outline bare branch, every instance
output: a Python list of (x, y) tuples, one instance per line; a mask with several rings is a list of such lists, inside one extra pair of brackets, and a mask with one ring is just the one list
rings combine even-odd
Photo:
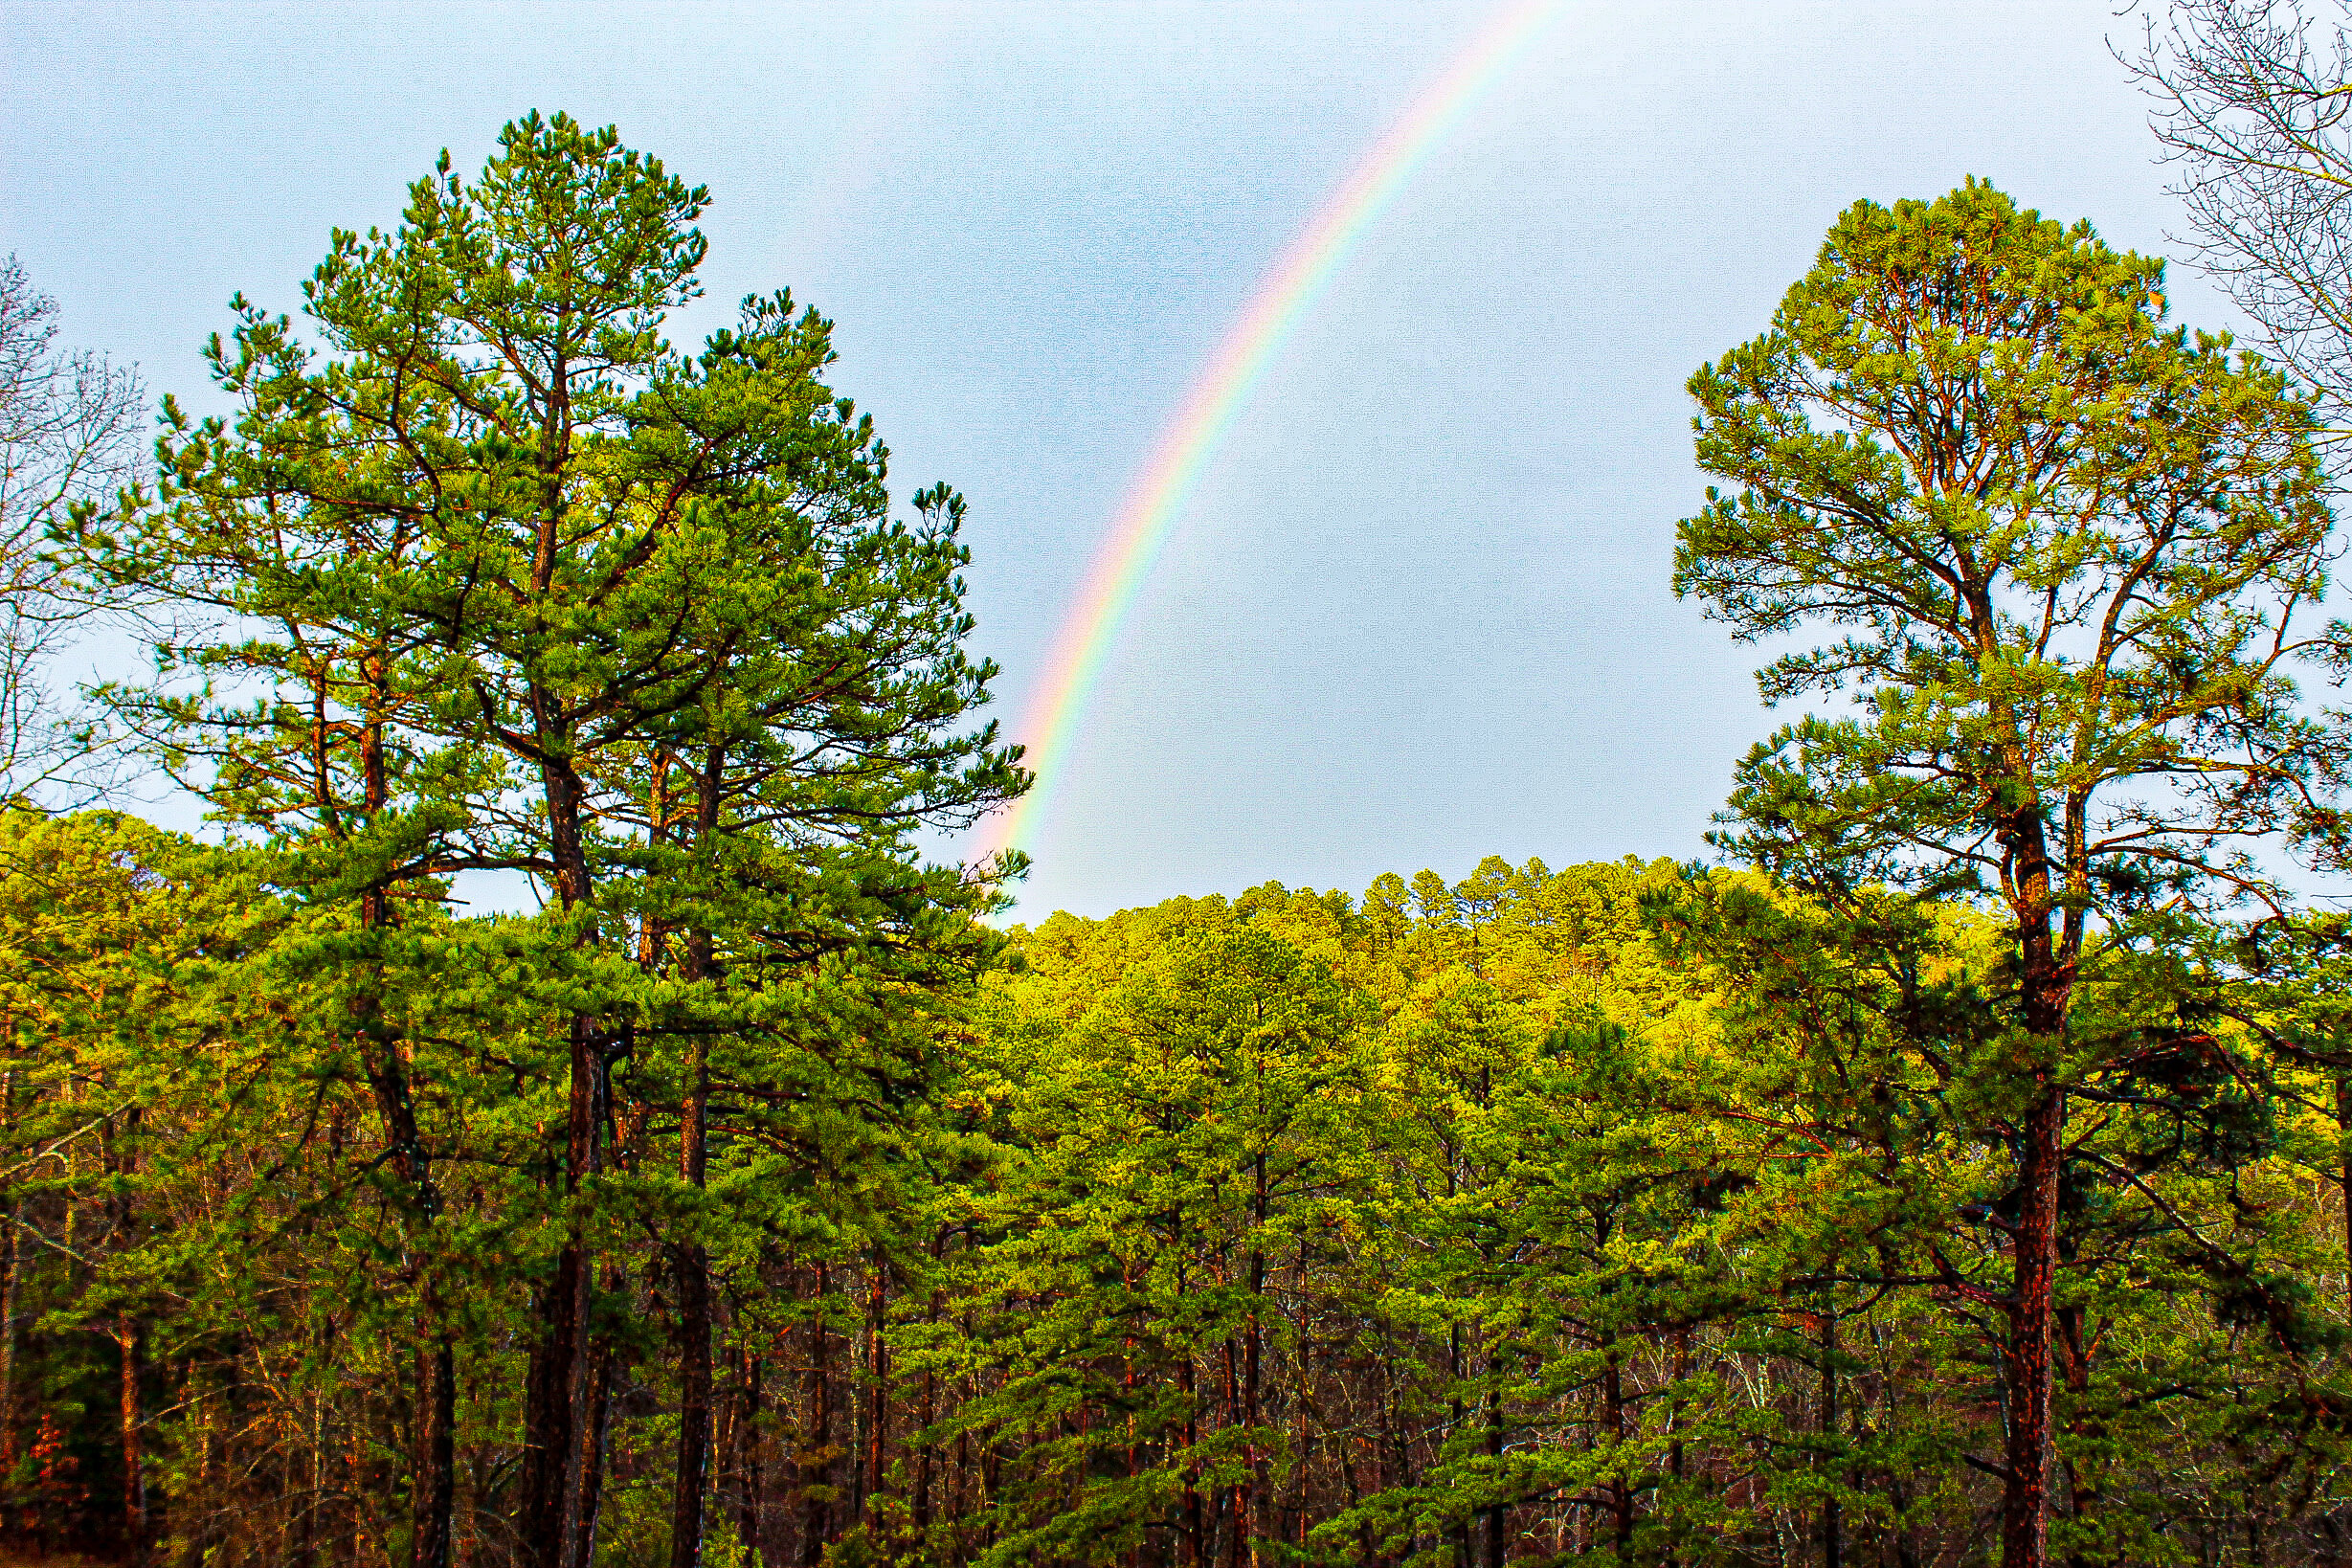
[(43, 667), (80, 608), (64, 570), (45, 549), (51, 530), (63, 525), (76, 503), (104, 499), (136, 477), (136, 427), (145, 393), (135, 373), (89, 351), (69, 352), (56, 347), (56, 302), (34, 289), (18, 262), (11, 257), (0, 261), (0, 801), (27, 801), (73, 790), (75, 767), (88, 759), (90, 749), (43, 681)]
[(2340, 468), (2352, 437), (2352, 5), (2316, 0), (2176, 0), (2164, 21), (2148, 20), (2138, 53), (2120, 56), (2152, 101), (2151, 125), (2179, 174), (2171, 189), (2186, 206), (2194, 254), (2265, 332), (2270, 349), (2321, 394)]

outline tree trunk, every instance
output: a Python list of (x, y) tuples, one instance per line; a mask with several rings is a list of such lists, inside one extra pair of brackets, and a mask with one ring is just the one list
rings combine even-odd
[(697, 1245), (681, 1248), (679, 1288), (680, 1337), (680, 1430), (676, 1459), (670, 1558), (671, 1568), (699, 1568), (705, 1536), (712, 1419), (711, 1305), (705, 1250)]
[[(1224, 1522), (1223, 1556), (1228, 1568), (1243, 1568), (1246, 1533), (1243, 1522), (1247, 1504), (1247, 1467), (1243, 1468), (1243, 1478), (1232, 1482), (1222, 1490)], [(1243, 1428), (1241, 1361), (1243, 1356), (1238, 1341), (1228, 1335), (1222, 1346), (1224, 1368), (1224, 1426), (1229, 1433)], [(1227, 1268), (1220, 1266), (1221, 1277), (1230, 1278)]]
[[(1836, 1362), (1838, 1352), (1837, 1317), (1833, 1302), (1820, 1316), (1821, 1388), (1820, 1393), (1820, 1429), (1826, 1445), (1836, 1439), (1839, 1421), (1839, 1391)], [(1842, 1509), (1839, 1499), (1833, 1493), (1826, 1495), (1823, 1510), (1823, 1568), (1842, 1568), (1843, 1553)], [(1833, 1486), (1838, 1478), (1833, 1473), (1828, 1477)]]
[[(0, 1478), (13, 1476), (18, 1457), (16, 1394), (16, 1366), (17, 1221), (12, 1207), (0, 1201)], [(5, 1113), (9, 1074), (0, 1074), (0, 1113)], [(0, 1528), (6, 1528), (6, 1513), (0, 1513)]]
[[(1264, 1310), (1266, 1265), (1263, 1243), (1269, 1208), (1267, 1157), (1261, 1152), (1254, 1159), (1253, 1243), (1247, 1261), (1251, 1307), (1245, 1335), (1243, 1421), (1249, 1433), (1245, 1445), (1246, 1472), (1236, 1497), (1236, 1530), (1246, 1542), (1246, 1559), (1251, 1568), (1259, 1568), (1260, 1512), (1266, 1507), (1270, 1490), (1269, 1461), (1257, 1429), (1261, 1425), (1264, 1347)], [(1235, 1560), (1243, 1560), (1239, 1549)]]
[(2051, 1333), (2064, 1094), (2055, 1085), (2045, 1085), (2024, 1122), (2019, 1187), (2020, 1209), (2015, 1237), (2015, 1284), (2009, 1309), (2010, 1330), (2005, 1355), (2010, 1408), (2003, 1527), (2003, 1568), (2045, 1568), (2047, 1561), (2047, 1488), (2052, 1400)]
[[(586, 1462), (591, 1445), (587, 1406), (590, 1380), (589, 1320), (594, 1278), (576, 1218), (552, 1279), (539, 1296), (540, 1336), (532, 1351), (526, 1422), (528, 1449), (524, 1472), (521, 1533), (539, 1568), (571, 1568), (585, 1522)], [(571, 1085), (564, 1187), (575, 1197), (593, 1168), (599, 1122), (600, 1044), (588, 1019), (576, 1016), (571, 1022)]]
[[(951, 1518), (957, 1527), (953, 1535), (952, 1561), (960, 1566), (966, 1559), (966, 1535), (961, 1527), (972, 1511), (966, 1505), (967, 1490), (973, 1471), (969, 1427), (959, 1431), (955, 1445), (951, 1487)], [(971, 1326), (968, 1313), (965, 1318), (967, 1333)]]
[[(1485, 1450), (1490, 1461), (1490, 1484), (1498, 1483), (1501, 1473), (1500, 1460), (1504, 1450), (1504, 1432), (1500, 1403), (1501, 1361), (1499, 1345), (1490, 1343), (1487, 1357), (1488, 1389), (1485, 1394)], [(1503, 1568), (1507, 1558), (1509, 1506), (1501, 1501), (1490, 1503), (1486, 1512), (1488, 1568)]]
[[(1131, 1311), (1122, 1342), (1121, 1368), (1121, 1407), (1125, 1411), (1124, 1427), (1126, 1440), (1122, 1454), (1122, 1476), (1131, 1484), (1141, 1473), (1137, 1393), (1141, 1383), (1135, 1360), (1142, 1314)], [(1138, 1285), (1138, 1271), (1132, 1259), (1122, 1264), (1122, 1294), (1131, 1301)], [(1124, 1554), (1125, 1568), (1142, 1568), (1142, 1545), (1140, 1539)]]
[[(1447, 1377), (1451, 1391), (1449, 1395), (1449, 1436), (1458, 1441), (1466, 1422), (1467, 1411), (1460, 1394), (1460, 1384), (1467, 1372), (1463, 1333), (1457, 1321), (1449, 1326), (1448, 1340)], [(1455, 1528), (1455, 1557), (1458, 1568), (1473, 1568), (1472, 1524), (1469, 1517), (1466, 1515)], [(1449, 1193), (1453, 1185), (1449, 1176)]]
[(576, 1521), (571, 1538), (572, 1556), (567, 1568), (593, 1568), (599, 1522), (605, 1453), (608, 1445), (613, 1375), (616, 1353), (610, 1344), (597, 1344), (590, 1351), (581, 1445), (577, 1466), (580, 1481)]
[(417, 1490), (412, 1555), (413, 1568), (450, 1568), (454, 1548), (456, 1386), (453, 1335), (445, 1329), (436, 1329), (433, 1345), (420, 1352), (417, 1449), (414, 1464)]
[(144, 1467), (140, 1388), (143, 1357), (140, 1353), (140, 1333), (136, 1322), (127, 1312), (118, 1315), (115, 1333), (120, 1349), (119, 1416), (123, 1479), (124, 1537), (129, 1559), (134, 1563), (146, 1561), (148, 1531), (147, 1505)]
[[(713, 1315), (707, 1249), (698, 1237), (677, 1249), (676, 1264), (679, 1281), (680, 1421), (672, 1512), (670, 1568), (699, 1568), (704, 1546), (712, 1424)], [(681, 1182), (697, 1195), (706, 1187), (710, 1040), (698, 1028), (686, 1037), (685, 1082), (681, 1103), (679, 1171)], [(725, 748), (707, 746), (696, 784), (695, 846), (707, 851), (718, 827)], [(682, 976), (691, 987), (714, 982), (712, 931), (698, 928), (686, 933)], [(649, 967), (660, 959), (650, 933), (644, 960)], [(658, 820), (666, 788), (658, 773), (656, 786)]]
[(1184, 1397), (1185, 1419), (1184, 1438), (1187, 1453), (1185, 1467), (1183, 1506), (1187, 1560), (1191, 1568), (1206, 1568), (1206, 1548), (1199, 1467), (1195, 1453), (1198, 1441), (1198, 1419), (1196, 1368), (1193, 1354), (1188, 1348), (1178, 1368), (1180, 1390)]
[(736, 1469), (738, 1488), (736, 1533), (738, 1547), (748, 1560), (755, 1564), (765, 1560), (762, 1540), (764, 1488), (758, 1422), (761, 1412), (764, 1355), (749, 1348), (745, 1349), (736, 1424)]
[(2052, 868), (2042, 804), (2036, 799), (2001, 822), (1997, 833), (2015, 868), (2010, 898), (2017, 933), (2022, 1020), (2035, 1050), (2030, 1103), (2018, 1129), (2018, 1209), (2013, 1241), (2013, 1288), (2008, 1301), (2009, 1332), (2005, 1352), (2010, 1417), (2006, 1446), (2003, 1524), (2003, 1568), (2047, 1568), (2047, 1488), (2052, 1420), (2051, 1335), (2058, 1236), (2058, 1206), (2066, 1101), (2060, 1071), (2080, 929), (2079, 908), (2065, 913), (2062, 937), (2053, 930)]
[[(139, 1325), (127, 1310), (118, 1310), (114, 1334), (120, 1350), (119, 1433), (123, 1473), (123, 1509), (126, 1556), (134, 1564), (146, 1561), (148, 1526), (143, 1453), (140, 1387), (142, 1372)], [(134, 1106), (123, 1112), (123, 1143), (109, 1138), (103, 1163), (116, 1176), (127, 1178), (133, 1171), (135, 1158), (127, 1144), (143, 1121), (143, 1111)], [(128, 1251), (135, 1239), (135, 1211), (129, 1192), (109, 1200), (112, 1242), (119, 1251)]]
[[(384, 1024), (378, 997), (370, 993), (355, 1003), (363, 1066), (375, 1098), (390, 1164), (407, 1188), (412, 1230), (429, 1233), (442, 1206), (415, 1117), (406, 1063)], [(443, 1332), (438, 1352), (418, 1356), (415, 1398), (419, 1418), (419, 1439), (414, 1455), (413, 1568), (445, 1568), (449, 1559), (455, 1490), (454, 1445), (443, 1438), (428, 1439), (428, 1434), (444, 1433), (454, 1411), (454, 1355), (449, 1335)], [(373, 890), (362, 899), (362, 925), (377, 930), (388, 924), (387, 899)], [(412, 1235), (410, 1268), (429, 1275), (431, 1240), (429, 1235)], [(419, 1300), (429, 1319), (438, 1321), (437, 1294), (427, 1277)]]
[[(921, 1445), (916, 1457), (916, 1472), (912, 1502), (912, 1533), (918, 1548), (928, 1541), (932, 1513), (932, 1487), (934, 1460), (931, 1445), (926, 1442)], [(924, 1376), (917, 1420), (920, 1428), (928, 1429), (936, 1418), (936, 1375), (927, 1370)], [(935, 1311), (931, 1321), (936, 1322)]]
[(884, 1493), (885, 1461), (886, 1455), (888, 1352), (885, 1336), (886, 1307), (886, 1269), (878, 1249), (870, 1265), (867, 1333), (869, 1337), (867, 1365), (870, 1380), (866, 1402), (863, 1508), (879, 1533)]
[[(2084, 1332), (2084, 1310), (2077, 1304), (2055, 1313), (2055, 1348), (2061, 1357), (2060, 1372), (2074, 1401), (2074, 1414), (2069, 1433), (2082, 1440), (2086, 1453), (2096, 1453), (2104, 1445), (2106, 1430), (2103, 1422), (2085, 1415), (2088, 1405), (2090, 1342)], [(2061, 1457), (2059, 1463), (2065, 1467), (2070, 1514), (2078, 1521), (2094, 1513), (2101, 1504), (2098, 1471), (2094, 1461), (2073, 1462)], [(2079, 1551), (2068, 1558), (2073, 1568), (2087, 1568), (2088, 1560)]]
[(317, 1560), (317, 1540), (325, 1495), (325, 1398), (316, 1391), (307, 1397), (306, 1485), (301, 1490), (292, 1560), (301, 1568), (310, 1568)]
[(2346, 1310), (2347, 1318), (2352, 1318), (2352, 1071), (2339, 1071), (2336, 1082), (2336, 1105), (2341, 1160), (2341, 1195), (2343, 1201), (2342, 1219), (2344, 1233)]
[[(1603, 1378), (1604, 1417), (1613, 1442), (1613, 1457), (1620, 1459), (1627, 1440), (1627, 1412), (1624, 1396), (1622, 1367), (1614, 1332), (1603, 1337), (1604, 1361)], [(1617, 1561), (1631, 1563), (1631, 1554), (1635, 1516), (1633, 1492), (1628, 1475), (1621, 1468), (1612, 1475), (1609, 1486)]]
[[(917, 1553), (928, 1553), (931, 1521), (934, 1463), (933, 1444), (927, 1437), (920, 1445), (915, 1455), (916, 1470), (912, 1508), (912, 1534)], [(937, 1417), (937, 1382), (935, 1371), (925, 1370), (917, 1423), (918, 1431), (927, 1432)], [(930, 1247), (933, 1282), (938, 1279), (950, 1228), (943, 1225), (935, 1229)], [(926, 1324), (936, 1327), (942, 1315), (944, 1292), (934, 1287), (926, 1308)]]
[[(432, 1281), (431, 1231), (441, 1210), (441, 1200), (416, 1117), (408, 1063), (399, 1039), (385, 1019), (383, 1001), (386, 980), (379, 950), (351, 1006), (362, 1064), (376, 1104), (387, 1157), (408, 1192), (412, 1234), (409, 1264), (413, 1284), (422, 1274), (421, 1303), (431, 1323), (439, 1323), (439, 1302)], [(418, 1355), (415, 1400), (418, 1418), (413, 1482), (412, 1568), (447, 1568), (453, 1544), (455, 1375), (453, 1338), (443, 1330), (436, 1351)], [(371, 819), (391, 805), (384, 724), (371, 721), (363, 728), (360, 744), (364, 809)], [(384, 886), (377, 885), (360, 895), (361, 928), (378, 940), (396, 924), (393, 906)]]
[[(712, 1421), (712, 1308), (707, 1251), (697, 1240), (678, 1248), (680, 1422), (672, 1514), (670, 1568), (699, 1568), (704, 1543)], [(701, 1190), (706, 1178), (707, 1045), (699, 1035), (689, 1044), (688, 1083), (681, 1116), (681, 1179), (692, 1189)]]
[(809, 1423), (801, 1456), (803, 1498), (803, 1535), (801, 1553), (803, 1568), (818, 1568), (832, 1531), (831, 1480), (832, 1468), (829, 1339), (824, 1317), (829, 1270), (820, 1264), (816, 1270), (816, 1310), (811, 1318), (811, 1364), (808, 1378)]
[[(587, 1336), (594, 1276), (576, 1212), (553, 1279), (539, 1298), (539, 1336), (534, 1347), (525, 1426), (528, 1454), (523, 1480), (521, 1533), (539, 1568), (572, 1568), (586, 1528), (587, 1467), (593, 1446), (588, 1409), (591, 1353)], [(557, 697), (535, 688), (530, 694), (543, 758), (540, 770), (556, 888), (564, 911), (578, 914), (594, 893), (582, 830), (583, 790), (568, 765), (552, 760), (567, 750)], [(591, 1015), (574, 1014), (569, 1023), (569, 1076), (562, 1188), (576, 1205), (597, 1169), (603, 1114), (605, 1064), (602, 1032)], [(585, 923), (573, 937), (575, 947), (592, 948), (596, 938)]]
[(520, 1479), (516, 1531), (527, 1560), (541, 1568), (568, 1568), (568, 1554), (564, 1549), (564, 1509), (571, 1449), (571, 1424), (578, 1401), (571, 1382), (577, 1368), (576, 1341), (585, 1329), (570, 1309), (579, 1298), (576, 1277), (583, 1262), (576, 1248), (566, 1248), (558, 1257), (556, 1276), (537, 1292), (532, 1313), (540, 1325), (540, 1338), (532, 1347), (526, 1371), (524, 1460)]

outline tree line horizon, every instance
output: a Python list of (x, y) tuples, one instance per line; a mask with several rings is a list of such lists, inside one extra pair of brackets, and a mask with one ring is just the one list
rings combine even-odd
[[(11, 258), (0, 289), (0, 1561), (368, 1568), (1151, 1568), (2352, 1563), (2352, 925), (2296, 880), (2352, 866), (2352, 623), (2326, 617), (2352, 378), (2352, 144), (2339, 129), (2352, 46), (2313, 7), (2182, 0), (2131, 55), (2206, 266), (2260, 329), (2257, 347), (2170, 322), (2163, 268), (1974, 179), (1936, 198), (1850, 204), (1765, 324), (1690, 377), (1695, 459), (1714, 482), (1678, 526), (1672, 590), (1769, 657), (1758, 687), (1796, 713), (1740, 761), (1704, 860), (1382, 875), (1360, 895), (1282, 886), (999, 928), (1024, 855), (943, 864), (921, 845), (1015, 803), (1033, 779), (985, 711), (997, 666), (972, 648), (961, 495), (893, 487), (882, 433), (828, 382), (832, 323), (780, 290), (688, 348), (662, 332), (698, 289), (707, 195), (606, 128), (527, 114), (471, 177), (441, 154), (391, 230), (336, 231), (293, 312), (237, 298), (206, 360), (231, 413), (151, 412), (135, 377), (56, 345), (53, 305)], [(45, 662), (93, 611), (144, 638), (150, 675), (60, 693)], [(168, 833), (112, 803), (134, 767), (202, 802), (208, 833)], [(525, 872), (549, 894), (537, 912), (470, 915), (454, 887), (476, 872)]]

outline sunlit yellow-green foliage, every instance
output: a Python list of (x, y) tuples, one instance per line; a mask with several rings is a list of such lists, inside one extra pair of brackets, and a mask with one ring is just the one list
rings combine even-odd
[[(1002, 1454), (984, 1561), (1090, 1561), (1221, 1550), (1241, 1531), (1333, 1562), (1593, 1552), (1620, 1561), (1753, 1562), (1817, 1533), (1834, 1502), (1846, 1535), (1890, 1554), (1969, 1553), (1998, 1489), (1963, 1453), (1998, 1462), (2002, 1195), (2013, 1181), (2010, 1151), (1982, 1131), (2006, 1090), (2001, 931), (1982, 909), (1880, 896), (1870, 919), (1835, 917), (1748, 874), (1622, 862), (1554, 870), (1490, 860), (1461, 883), (1383, 876), (1360, 900), (1273, 885), (1014, 931), (1016, 964), (983, 988), (970, 1046), (987, 1175), (967, 1191), (942, 1311), (904, 1332), (907, 1365), (978, 1391), (940, 1429)], [(2260, 1042), (2225, 1019), (2210, 1056), (2179, 1066), (2204, 1086), (2160, 1105), (2141, 1085), (2101, 1101), (2098, 1065), (2125, 1041), (2254, 996), (2215, 970), (2117, 947), (2094, 965), (2061, 1316), (2068, 1511), (2058, 1534), (2088, 1560), (2172, 1561), (2215, 1516), (2258, 1516), (2282, 1529), (2329, 1510), (2342, 1444), (2331, 1417), (2342, 1313), (2290, 1279), (2342, 1280), (2318, 1187), (2337, 1126), (2305, 1092), (2299, 1135), (2274, 1143), (2248, 1120)], [(2230, 1466), (2268, 1476), (2257, 1499)]]
[[(1881, 898), (1866, 917), (1835, 916), (1750, 874), (1626, 862), (1552, 869), (1489, 861), (1465, 880), (1382, 878), (1361, 899), (1272, 886), (1010, 931), (1009, 960), (946, 1021), (930, 1110), (880, 1137), (819, 1107), (856, 1100), (840, 1080), (724, 1146), (736, 1220), (709, 1234), (728, 1323), (715, 1553), (825, 1534), (879, 1560), (947, 1563), (1227, 1561), (1238, 1541), (1306, 1562), (1448, 1564), (1499, 1541), (1507, 1561), (1764, 1562), (1837, 1522), (1851, 1553), (1976, 1562), (1999, 1488), (1978, 1465), (1999, 1452), (2001, 1216), (2012, 1154), (1983, 1131), (2005, 1058), (1999, 934), (1980, 909)], [(301, 1538), (302, 1513), (258, 1499), (232, 1524), (224, 1454), (287, 1468), (351, 1461), (321, 1434), (399, 1431), (423, 1278), (460, 1325), (462, 1510), (479, 1532), (513, 1453), (528, 1301), (563, 1220), (514, 1159), (561, 1103), (535, 954), (490, 923), (419, 921), (392, 1005), (408, 1038), (448, 1203), (433, 1273), (416, 1267), (347, 1028), (347, 913), (268, 892), (268, 857), (199, 848), (126, 818), (7, 818), (0, 910), (10, 1042), (7, 1137), (13, 1291), (20, 1428), (11, 1485), (30, 1508), (123, 1484), (120, 1365), (135, 1366), (147, 1502), (180, 1538)], [(2086, 1005), (2062, 1295), (2062, 1540), (2086, 1562), (2193, 1561), (2219, 1531), (2301, 1540), (2345, 1500), (2341, 1127), (2331, 1078), (2278, 1042), (2332, 1024), (2323, 966), (2110, 945)], [(630, 1562), (666, 1541), (665, 1424), (616, 1421), (608, 1560)], [(380, 1540), (398, 1540), (400, 1500), (360, 1475), (347, 1504)], [(678, 1224), (664, 1188), (622, 1174), (638, 1214)], [(616, 1315), (615, 1341), (655, 1367), (661, 1338)], [(608, 1298), (662, 1310), (660, 1267)]]

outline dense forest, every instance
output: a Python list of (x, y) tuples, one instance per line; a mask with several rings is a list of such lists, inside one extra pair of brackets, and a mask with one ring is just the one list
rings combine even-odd
[[(1679, 527), (1673, 588), (1763, 654), (1762, 695), (1795, 714), (1739, 763), (1706, 861), (1479, 867), (1005, 925), (1020, 854), (955, 864), (935, 848), (1026, 791), (965, 602), (964, 501), (945, 484), (894, 495), (881, 434), (829, 385), (831, 324), (779, 292), (685, 351), (663, 331), (697, 295), (706, 195), (606, 130), (529, 115), (473, 178), (439, 161), (391, 231), (336, 231), (294, 314), (239, 300), (209, 352), (221, 416), (164, 399), (151, 454), (136, 380), (56, 344), (53, 306), (11, 261), (0, 292), (0, 1560), (433, 1568), (1542, 1565), (2352, 1564), (2352, 929), (2332, 892), (2352, 858), (2351, 624), (2324, 619), (2352, 350), (2347, 215), (2310, 193), (2352, 189), (2338, 87), (2298, 17), (2233, 0), (2192, 0), (2137, 60), (2211, 264), (2264, 333), (2263, 353), (2169, 323), (2163, 268), (1973, 180), (1938, 198), (1849, 206), (1761, 331), (1690, 378), (1697, 464), (1717, 482)], [(144, 640), (151, 674), (66, 693), (45, 672), (88, 616)], [(211, 826), (175, 835), (124, 808), (134, 775), (192, 794)], [(483, 875), (528, 878), (536, 913), (475, 913)]]

